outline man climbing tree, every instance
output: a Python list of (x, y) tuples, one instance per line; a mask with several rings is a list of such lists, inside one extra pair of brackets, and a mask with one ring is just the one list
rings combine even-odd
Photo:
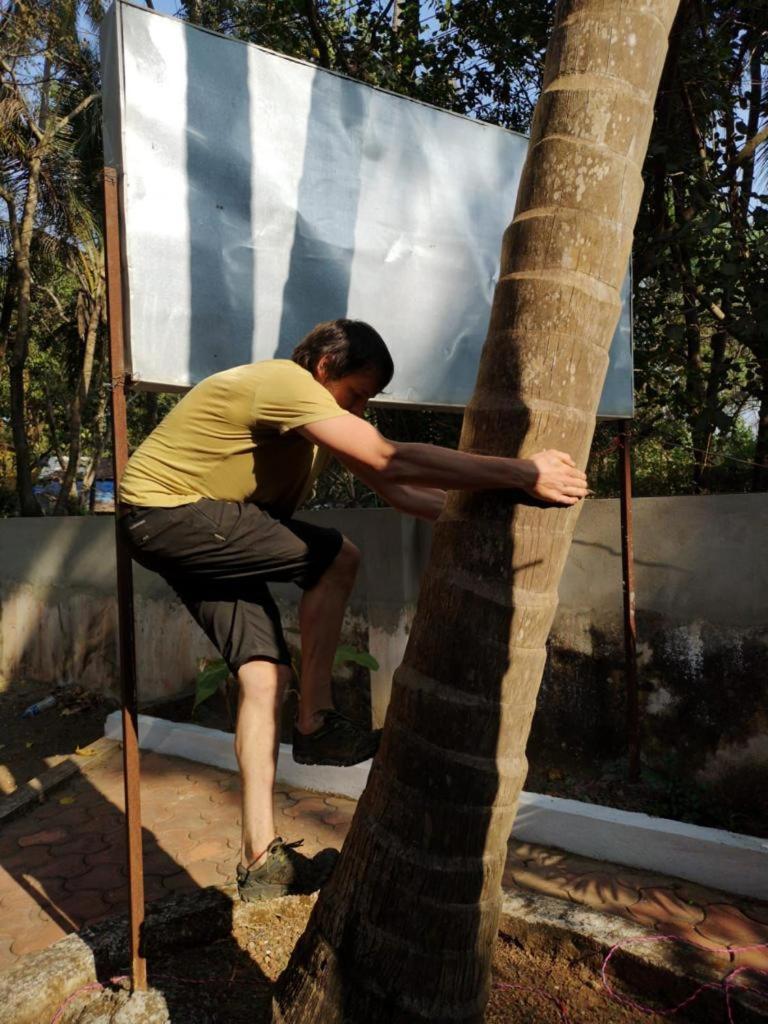
[(446, 488), (517, 489), (545, 502), (576, 503), (586, 494), (585, 476), (563, 452), (546, 450), (524, 460), (458, 452), (430, 445), (390, 443), (361, 417), (369, 400), (390, 383), (394, 366), (384, 342), (374, 329), (360, 321), (338, 320), (318, 325), (295, 349), (292, 360), (273, 360), (236, 367), (211, 376), (192, 389), (134, 453), (120, 483), (120, 529), (136, 560), (164, 576), (222, 654), (240, 685), (235, 744), (242, 780), (242, 845), (237, 877), (241, 898), (252, 900), (317, 889), (332, 868), (337, 853), (327, 849), (310, 861), (275, 834), (272, 801), (280, 710), (284, 688), (291, 676), (290, 659), (268, 582), (295, 582), (303, 591), (299, 611), (302, 658), (299, 714), (293, 738), (293, 757), (302, 764), (353, 765), (374, 755), (381, 733), (364, 730), (332, 708), (331, 671), (347, 601), (359, 561), (359, 551), (338, 532), (291, 518), (331, 455), (336, 455), (395, 508), (433, 521), (442, 513)]
[[(519, 793), (526, 774), (525, 746), (545, 658), (545, 644), (557, 603), (556, 590), (575, 522), (575, 509), (544, 508), (503, 491), (452, 494), (436, 526), (433, 547), (404, 661), (396, 675), (381, 747), (336, 868), (277, 988), (275, 1019), (293, 1024), (401, 1024), (427, 1021), (478, 1024), (483, 1020), (501, 900), (500, 880)], [(678, 0), (559, 0), (514, 219), (503, 241), (500, 275), (476, 389), (464, 419), (461, 450), (514, 458), (553, 445), (573, 452), (581, 466), (587, 459), (642, 190), (641, 170), (653, 117), (654, 100)]]

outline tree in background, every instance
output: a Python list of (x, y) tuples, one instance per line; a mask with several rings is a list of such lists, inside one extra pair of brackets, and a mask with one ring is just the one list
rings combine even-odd
[(768, 314), (768, 183), (759, 159), (768, 134), (768, 5), (761, 3), (724, 4), (707, 0), (683, 0), (671, 37), (669, 54), (658, 99), (656, 123), (645, 169), (647, 188), (636, 243), (635, 313), (638, 319), (638, 395), (647, 431), (665, 431), (664, 418), (685, 420), (691, 453), (695, 490), (708, 490), (717, 442), (743, 432), (743, 412), (750, 403), (758, 408), (758, 425), (751, 484), (754, 489), (768, 488), (768, 336), (764, 327)]
[[(502, 492), (454, 492), (434, 529), (433, 546), (403, 664), (396, 673), (381, 746), (333, 875), (321, 892), (306, 931), (278, 985), (276, 1017), (287, 1024), (341, 1024), (345, 1020), (401, 1024), (428, 1021), (482, 1022), (489, 991), (491, 954), (497, 932), (506, 849), (526, 768), (525, 747), (546, 655), (545, 644), (557, 605), (557, 588), (579, 509), (544, 508)], [(514, 218), (503, 239), (500, 274), (476, 389), (464, 418), (460, 448), (483, 454), (521, 456), (555, 445), (586, 463), (643, 187), (641, 171), (652, 123), (654, 102), (677, 0), (560, 0)]]
[[(72, 353), (66, 337), (72, 329), (80, 341), (77, 357), (79, 381), (70, 417), (67, 446), (76, 463), (67, 474), (67, 482), (76, 468), (83, 408), (91, 378), (101, 314), (102, 279), (99, 229), (93, 212), (98, 209), (94, 188), (99, 144), (97, 55), (77, 33), (78, 3), (72, 0), (53, 4), (12, 4), (3, 16), (0, 48), (0, 136), (3, 156), (0, 165), (0, 197), (8, 214), (4, 227), (2, 298), (0, 317), (0, 364), (7, 362), (10, 415), (18, 504), (22, 515), (40, 515), (40, 509), (33, 492), (34, 451), (41, 432), (40, 417), (29, 416), (39, 387), (46, 391), (46, 381), (30, 381), (28, 370), (31, 342), (44, 348), (57, 343), (49, 358), (57, 367), (57, 392), (61, 389), (62, 374)], [(50, 447), (59, 448), (52, 411), (56, 403), (48, 392), (45, 396)]]
[(554, 0), (520, 0), (512, 5), (505, 0), (357, 0), (269, 0), (257, 4), (247, 0), (182, 0), (179, 11), (192, 23), (319, 64), (366, 82), (464, 114), (471, 114), (522, 132), (528, 129), (541, 78), (544, 49), (555, 6)]

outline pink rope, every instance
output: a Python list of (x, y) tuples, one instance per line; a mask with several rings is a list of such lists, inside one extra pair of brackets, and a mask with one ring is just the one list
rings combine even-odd
[[(728, 1024), (734, 1024), (732, 1001), (732, 990), (735, 986), (735, 978), (745, 972), (750, 972), (768, 977), (768, 970), (745, 966), (736, 968), (728, 973), (721, 981), (702, 984), (688, 997), (674, 1007), (662, 1009), (647, 1006), (637, 1003), (613, 989), (608, 979), (607, 968), (614, 954), (629, 945), (667, 941), (675, 941), (705, 952), (728, 955), (760, 949), (768, 949), (768, 942), (738, 947), (705, 947), (675, 935), (643, 936), (632, 938), (616, 944), (609, 951), (602, 964), (601, 975), (606, 992), (613, 1000), (646, 1015), (671, 1016), (690, 1004), (706, 990), (721, 990), (725, 997)], [(741, 987), (741, 991), (762, 991), (757, 987)]]
[[(89, 991), (103, 990), (105, 986), (101, 983), (97, 982), (93, 982), (82, 986), (70, 995), (59, 1007), (51, 1020), (50, 1024), (56, 1024), (61, 1018), (67, 1006), (78, 996), (82, 993)], [(131, 980), (126, 976), (117, 976), (109, 979), (109, 984), (117, 984), (126, 980)]]

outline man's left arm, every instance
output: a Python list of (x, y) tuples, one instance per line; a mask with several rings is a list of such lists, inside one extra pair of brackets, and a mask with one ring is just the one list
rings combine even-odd
[(383, 487), (380, 480), (366, 475), (360, 478), (385, 501), (391, 506), (399, 511), (409, 515), (429, 521), (435, 521), (442, 512), (446, 498), (446, 492), (442, 489), (424, 486), (400, 484), (389, 484)]

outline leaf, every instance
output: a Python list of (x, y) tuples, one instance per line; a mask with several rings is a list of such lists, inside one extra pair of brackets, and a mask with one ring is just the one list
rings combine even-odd
[(379, 664), (377, 660), (369, 653), (364, 651), (360, 651), (349, 645), (342, 645), (337, 648), (334, 658), (333, 667), (335, 668), (348, 663), (359, 665), (370, 670), (378, 670)]
[(720, 211), (716, 209), (711, 211), (707, 214), (698, 222), (697, 226), (699, 230), (705, 233), (710, 231), (714, 228), (719, 225), (722, 219), (722, 215)]
[(99, 752), (88, 747), (82, 748), (76, 745), (75, 754), (84, 757), (91, 757), (95, 756)]
[(26, 749), (30, 749), (33, 745), (33, 741), (27, 741), (25, 745)]
[(203, 702), (215, 694), (219, 689), (221, 685), (229, 676), (229, 669), (224, 659), (219, 659), (208, 664), (197, 676), (195, 680), (195, 700), (193, 706), (193, 711)]
[(59, 804), (65, 806), (70, 805), (76, 802), (76, 798), (73, 796), (65, 796), (58, 799)]

